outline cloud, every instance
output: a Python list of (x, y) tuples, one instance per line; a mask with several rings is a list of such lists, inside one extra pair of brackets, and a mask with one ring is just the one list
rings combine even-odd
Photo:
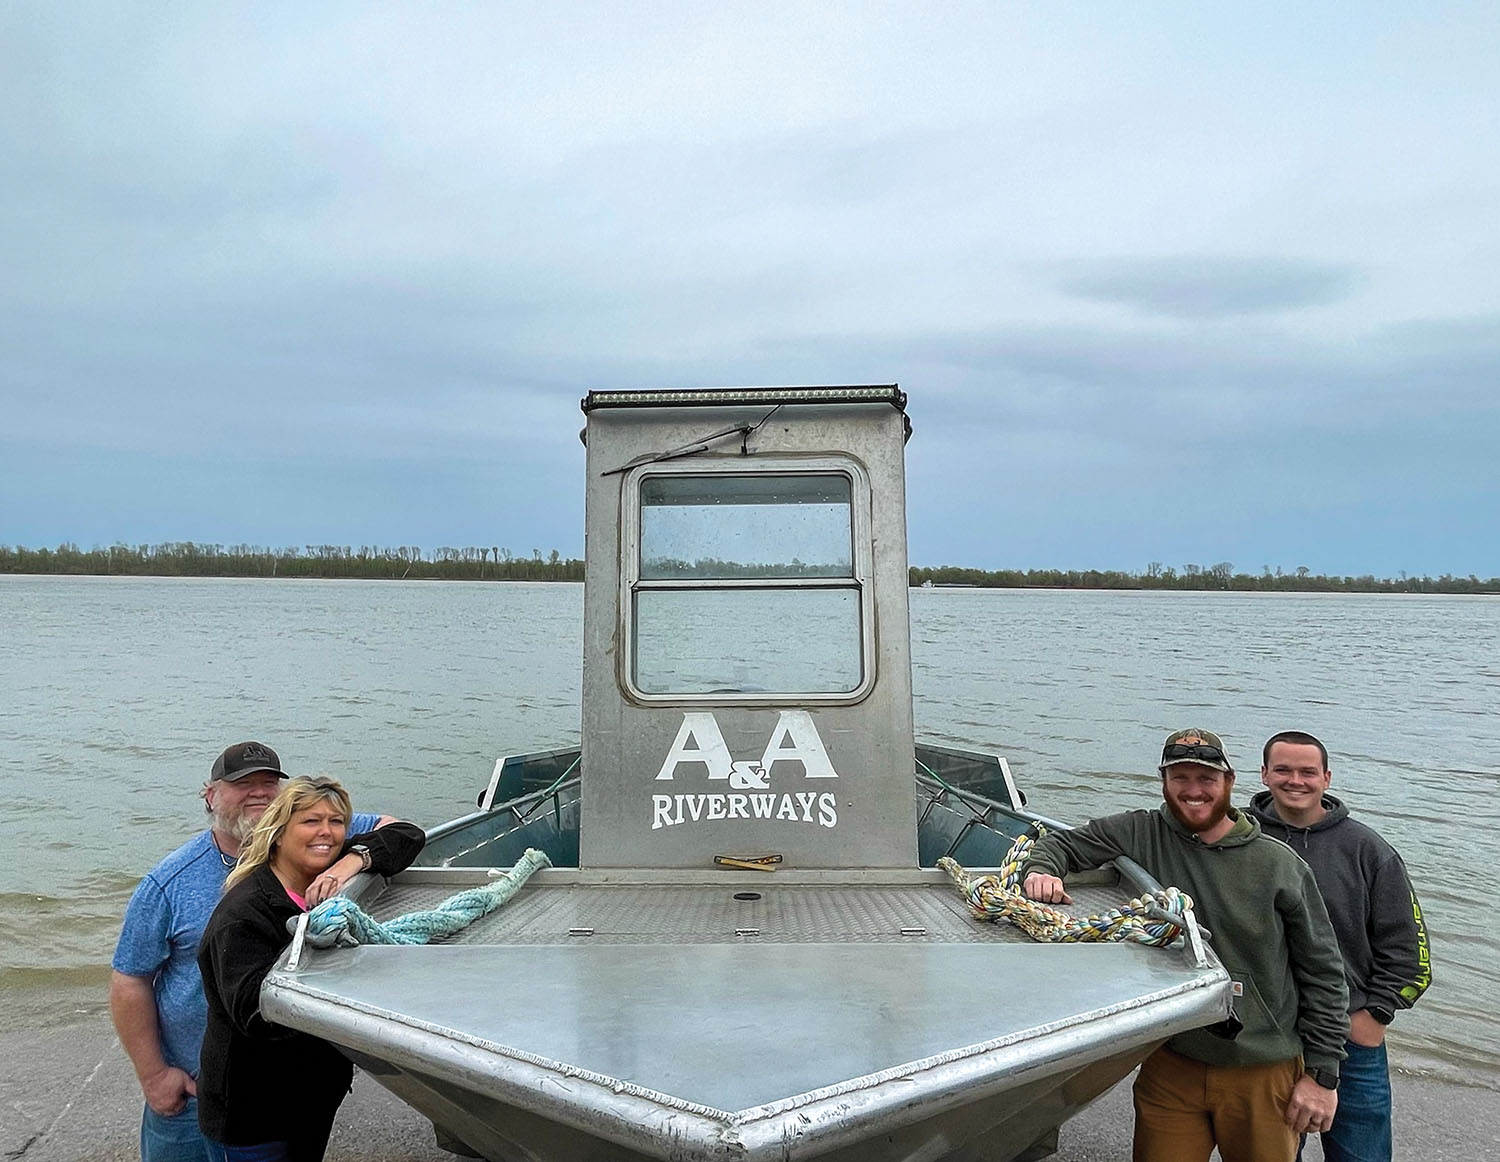
[(1055, 282), (1065, 293), (1087, 300), (1123, 306), (1142, 313), (1180, 319), (1198, 319), (1283, 312), (1328, 305), (1349, 298), (1363, 281), (1359, 268), (1351, 264), (1336, 265), (1281, 258), (1178, 257), (1120, 259), (1070, 264)]
[[(1500, 296), (1492, 224), (1500, 215), (1500, 155), (1479, 145), (1498, 133), (1493, 12), (1418, 14), (1371, 25), (1203, 11), (1186, 20), (1082, 9), (912, 10), (902, 5), (682, 9), (648, 3), (529, 10), (459, 6), (442, 22), (394, 5), (153, 13), (87, 4), (0, 9), (0, 541), (159, 539), (579, 545), (582, 487), (576, 399), (593, 387), (900, 381), (912, 397), (911, 526), (917, 559), (999, 564), (1133, 567), (1164, 554), (1158, 531), (1188, 522), (1224, 541), (1201, 558), (1283, 562), (1282, 528), (1301, 546), (1322, 525), (1356, 572), (1418, 544), (1428, 556), (1396, 567), (1500, 572), (1500, 505), (1490, 449), (1500, 440)], [(235, 473), (240, 448), (271, 470)]]

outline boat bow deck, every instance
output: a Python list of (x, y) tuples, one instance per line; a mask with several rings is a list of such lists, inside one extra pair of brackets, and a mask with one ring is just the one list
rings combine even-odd
[[(654, 943), (665, 939), (677, 943), (764, 942), (787, 943), (1033, 943), (1012, 925), (977, 921), (945, 874), (931, 871), (911, 874), (915, 882), (826, 884), (788, 882), (773, 875), (719, 885), (643, 883), (558, 883), (523, 888), (512, 901), (446, 940), (445, 944)], [(371, 914), (382, 921), (407, 913), (433, 908), (457, 889), (452, 883), (426, 883), (414, 875), (391, 885), (372, 905)], [(1122, 904), (1128, 894), (1116, 880), (1070, 885), (1076, 902), (1068, 911), (1082, 916)], [(565, 873), (542, 873), (541, 879), (573, 878)], [(1181, 960), (1179, 955), (1157, 951), (1157, 959)]]
[[(930, 1118), (949, 1105), (970, 1105), (987, 1087), (1033, 1106), (1094, 1066), (1220, 1016), (1223, 969), (1194, 966), (1182, 951), (1123, 944), (1038, 946), (1008, 925), (976, 922), (947, 878), (927, 870), (902, 883), (813, 884), (773, 881), (716, 885), (574, 883), (567, 872), (542, 873), (564, 882), (527, 885), (510, 903), (444, 943), (425, 946), (372, 946), (312, 954), (296, 972), (275, 974), (271, 1005), (340, 1044), (400, 1091), (399, 1072), (419, 1072), (428, 1110), (443, 1078), (466, 1092), (545, 1118), (553, 1100), (573, 1118), (589, 1107), (599, 1138), (630, 1150), (633, 1135), (665, 1117), (692, 1147), (683, 1158), (784, 1157), (772, 1145), (791, 1132), (802, 1142), (797, 1155), (825, 1154), (852, 1125), (910, 1124), (912, 1101)], [(454, 883), (397, 882), (372, 903), (379, 918), (431, 907), (456, 889)], [(1097, 911), (1124, 898), (1118, 883), (1080, 887), (1074, 910)], [(1072, 1106), (1098, 1092), (1092, 1081), (1061, 1103)]]

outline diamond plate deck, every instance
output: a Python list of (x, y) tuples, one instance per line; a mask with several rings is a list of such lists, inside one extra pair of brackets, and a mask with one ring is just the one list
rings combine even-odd
[[(1029, 939), (1011, 924), (976, 921), (952, 885), (855, 886), (777, 885), (746, 886), (630, 885), (588, 885), (527, 886), (510, 902), (442, 943), (472, 945), (539, 945), (589, 941), (597, 943), (737, 943), (748, 939), (784, 943), (853, 942), (1030, 943)], [(369, 909), (378, 920), (432, 908), (458, 889), (451, 887), (392, 884)], [(1118, 885), (1069, 886), (1075, 902), (1067, 911), (1077, 915), (1097, 914), (1123, 903), (1129, 895)], [(757, 900), (736, 899), (747, 891), (757, 893)]]

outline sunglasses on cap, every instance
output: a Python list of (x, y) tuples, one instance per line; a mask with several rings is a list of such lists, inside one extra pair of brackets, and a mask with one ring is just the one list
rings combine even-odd
[(1164, 747), (1161, 758), (1164, 763), (1191, 760), (1213, 763), (1227, 763), (1225, 756), (1220, 748), (1204, 743), (1171, 743)]

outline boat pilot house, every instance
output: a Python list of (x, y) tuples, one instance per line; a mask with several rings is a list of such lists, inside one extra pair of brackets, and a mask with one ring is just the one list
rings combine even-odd
[[(1170, 1035), (1225, 1019), (1231, 983), (1184, 906), (1155, 929), (1156, 944), (1042, 942), (1006, 921), (1018, 896), (994, 873), (1029, 835), (1058, 824), (1029, 808), (1003, 758), (914, 741), (904, 463), (910, 428), (905, 394), (893, 386), (591, 392), (584, 400), (587, 485), (581, 742), (500, 759), (474, 810), (432, 830), (419, 865), (387, 882), (367, 873), (314, 913), (262, 988), (264, 1016), (327, 1039), (429, 1119), (447, 1150), (502, 1162), (1005, 1162), (1043, 1158), (1056, 1148), (1058, 1125), (1124, 1076)], [(1127, 860), (1069, 883), (1076, 914), (1105, 914), (1159, 887)], [(386, 944), (330, 932), (339, 916), (380, 937), (420, 930), (422, 943)], [(1031, 933), (1049, 937), (1089, 926), (1054, 910)]]
[(583, 799), (580, 864), (603, 867), (704, 867), (720, 857), (779, 856), (785, 868), (916, 867), (904, 486), (905, 415), (900, 390), (888, 387), (662, 393), (596, 392), (587, 397), (587, 567), (584, 637)]

